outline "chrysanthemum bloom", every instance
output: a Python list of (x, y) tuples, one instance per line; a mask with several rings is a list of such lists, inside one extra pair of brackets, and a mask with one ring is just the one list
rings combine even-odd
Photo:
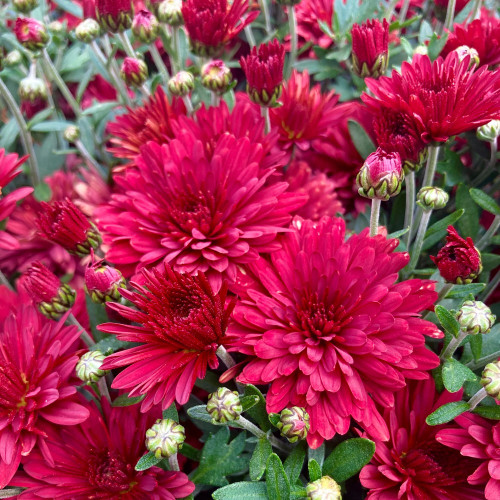
[(41, 49), (49, 42), (49, 36), (44, 25), (37, 20), (32, 18), (23, 18), (25, 17), (16, 19), (14, 32), (19, 43), (20, 43), (26, 48), (33, 51)]
[(121, 272), (115, 268), (102, 264), (103, 260), (99, 260), (88, 266), (85, 272), (85, 289), (95, 303), (103, 303), (109, 301), (118, 301), (120, 298), (120, 290), (126, 286), (126, 282)]
[(488, 420), (470, 413), (466, 413), (455, 418), (454, 423), (451, 427), (440, 431), (437, 436), (437, 440), (444, 445), (459, 451), (461, 456), (475, 458), (478, 463), (477, 469), (469, 472), (468, 481), (470, 485), (486, 486), (484, 495), (487, 500), (497, 500), (500, 496), (500, 480), (497, 472), (500, 466), (500, 459), (498, 451), (500, 447), (500, 424), (495, 421)]
[(237, 266), (256, 260), (260, 252), (270, 252), (279, 247), (276, 239), (277, 233), (285, 231), (291, 218), (290, 213), (305, 202), (305, 196), (295, 193), (286, 193), (287, 183), (274, 183), (266, 187), (266, 182), (274, 173), (276, 166), (263, 168), (268, 161), (261, 143), (253, 143), (246, 137), (239, 139), (229, 134), (223, 134), (215, 142), (201, 140), (188, 129), (178, 131), (180, 137), (163, 146), (150, 143), (142, 149), (142, 154), (136, 158), (138, 172), (126, 171), (125, 176), (117, 179), (123, 187), (123, 192), (113, 195), (111, 203), (101, 209), (98, 220), (110, 249), (106, 256), (108, 261), (114, 263), (127, 277), (144, 267), (149, 268), (169, 263), (176, 271), (188, 273), (204, 272), (215, 290), (219, 289), (224, 278), (231, 282), (235, 281)]
[(102, 29), (106, 31), (110, 31), (114, 33), (121, 32), (131, 27), (132, 21), (133, 9), (131, 0), (95, 0), (96, 16), (97, 21), (100, 23)]
[(367, 85), (375, 97), (365, 94), (361, 97), (366, 103), (376, 106), (375, 100), (379, 99), (384, 106), (392, 108), (396, 111), (404, 111), (414, 119), (423, 141), (427, 143), (435, 143), (444, 142), (453, 136), (478, 127), (500, 117), (500, 71), (490, 72), (485, 65), (474, 72), (474, 68), (469, 68), (470, 58), (460, 59), (457, 53), (452, 52), (444, 60), (440, 57), (432, 63), (428, 56), (415, 55), (411, 64), (404, 61), (400, 73), (393, 71), (392, 76), (366, 80)]
[(481, 254), (475, 247), (473, 241), (470, 237), (463, 239), (453, 226), (449, 226), (445, 245), (441, 248), (436, 257), (431, 256), (431, 258), (438, 268), (441, 275), (447, 282), (460, 284), (472, 282), (482, 272), (482, 265)]
[(271, 42), (253, 48), (248, 56), (240, 58), (240, 63), (247, 80), (247, 93), (252, 101), (262, 106), (273, 106), (281, 94), (283, 78), (283, 72), (285, 57), (285, 48), (276, 39)]
[(139, 87), (144, 84), (147, 79), (148, 75), (148, 71), (146, 63), (140, 59), (131, 57), (125, 57), (122, 64), (120, 71), (120, 76), (122, 79), (128, 86)]
[(150, 12), (146, 10), (141, 10), (133, 17), (132, 30), (134, 37), (144, 43), (151, 44), (159, 35), (160, 25), (156, 17)]
[(136, 471), (135, 466), (138, 461), (147, 451), (144, 444), (144, 437), (147, 430), (161, 414), (156, 411), (140, 414), (138, 405), (125, 407), (111, 407), (106, 400), (101, 400), (104, 416), (99, 412), (94, 404), (89, 405), (90, 418), (82, 424), (71, 428), (60, 428), (52, 427), (46, 440), (47, 453), (51, 454), (52, 459), (49, 463), (37, 450), (23, 462), (23, 472), (19, 472), (12, 481), (11, 485), (28, 488), (18, 497), (23, 500), (36, 500), (41, 498), (57, 500), (85, 500), (92, 499), (115, 500), (173, 500), (188, 496), (194, 491), (194, 485), (182, 471), (167, 471), (155, 466), (143, 471)]
[(30, 305), (20, 305), (6, 318), (0, 333), (0, 384), (2, 388), (0, 400), (0, 489), (7, 485), (19, 466), (22, 456), (28, 456), (38, 442), (41, 450), (45, 450), (43, 443), (47, 426), (51, 423), (63, 426), (77, 424), (87, 419), (89, 411), (76, 400), (76, 388), (68, 382), (74, 371), (78, 358), (73, 352), (72, 347), (79, 337), (79, 330), (73, 326), (64, 326), (64, 319), (58, 323), (46, 319)]
[(385, 73), (388, 65), (388, 52), (389, 24), (385, 18), (382, 23), (378, 19), (374, 19), (360, 25), (354, 24), (351, 31), (352, 41), (353, 72), (362, 78), (371, 77), (377, 78)]
[(213, 56), (220, 52), (223, 48), (227, 44), (235, 37), (248, 25), (258, 17), (259, 12), (252, 12), (245, 16), (249, 8), (249, 0), (235, 0), (231, 3), (226, 0), (186, 0), (182, 7), (182, 14), (193, 52), (200, 56)]
[(452, 394), (445, 391), (437, 394), (433, 378), (423, 381), (410, 381), (406, 388), (395, 394), (395, 407), (383, 411), (383, 417), (390, 431), (390, 440), (385, 442), (375, 438), (376, 450), (370, 463), (363, 468), (360, 474), (361, 485), (369, 489), (367, 498), (371, 500), (388, 499), (415, 500), (476, 500), (482, 497), (482, 488), (468, 485), (467, 476), (480, 464), (479, 460), (464, 458), (461, 454), (443, 446), (436, 438), (438, 431), (446, 432), (447, 425), (428, 426), (425, 421), (426, 417), (439, 407), (449, 402), (461, 400), (461, 392)]
[(455, 25), (453, 30), (449, 35), (446, 43), (441, 54), (444, 57), (451, 52), (462, 46), (467, 46), (476, 50), (479, 57), (479, 64), (488, 66), (493, 69), (496, 65), (500, 64), (500, 20), (492, 16), (482, 14), (480, 19), (475, 20), (468, 24), (464, 25)]
[(154, 270), (150, 272), (144, 271), (145, 286), (134, 285), (139, 292), (121, 291), (122, 295), (133, 303), (138, 310), (115, 303), (108, 306), (126, 318), (143, 326), (135, 326), (110, 323), (100, 325), (99, 330), (117, 335), (119, 339), (143, 344), (108, 356), (102, 366), (104, 370), (127, 366), (114, 380), (113, 387), (131, 389), (130, 396), (147, 394), (141, 405), (144, 412), (153, 405), (161, 403), (163, 409), (169, 407), (175, 399), (180, 404), (186, 403), (196, 380), (205, 376), (207, 366), (218, 368), (216, 350), (228, 341), (225, 336), (229, 317), (234, 306), (230, 301), (226, 305), (227, 284), (218, 293), (214, 292), (205, 276), (201, 273), (194, 277), (176, 272), (166, 265), (164, 273)]
[(66, 200), (50, 204), (43, 202), (41, 204), (42, 211), (37, 221), (37, 225), (43, 236), (52, 241), (57, 243), (66, 249), (70, 253), (80, 256), (88, 255), (92, 249), (96, 249), (100, 243), (100, 236), (95, 226), (68, 197)]
[(211, 91), (221, 95), (227, 91), (233, 79), (231, 69), (221, 60), (212, 60), (202, 66), (201, 71), (201, 82), (203, 86)]
[(376, 406), (389, 407), (394, 404), (394, 392), (404, 387), (407, 379), (427, 379), (426, 371), (438, 365), (438, 356), (425, 348), (424, 335), (438, 336), (435, 325), (419, 318), (420, 311), (432, 306), (437, 296), (432, 282), (418, 279), (395, 283), (399, 272), (409, 261), (408, 254), (394, 251), (399, 242), (380, 236), (369, 238), (367, 230), (346, 240), (344, 220), (325, 217), (318, 222), (295, 220), (295, 231), (282, 236), (283, 248), (272, 253), (269, 260), (262, 258), (248, 266), (247, 283), (238, 290), (242, 299), (236, 306), (228, 332), (232, 342), (231, 350), (248, 355), (250, 359), (238, 379), (244, 383), (271, 384), (266, 399), (268, 412), (280, 412), (284, 407), (303, 406), (312, 420), (307, 442), (314, 448), (337, 433), (345, 434), (350, 427), (351, 417), (381, 439), (389, 439), (388, 430)]
[[(333, 2), (326, 0), (302, 0), (295, 8), (297, 23), (298, 47), (300, 48), (308, 42), (312, 42), (313, 46), (318, 45), (322, 48), (327, 48), (333, 44), (332, 38), (325, 33), (319, 25), (318, 21), (321, 21), (331, 28), (333, 13)], [(310, 49), (310, 58), (315, 53)]]

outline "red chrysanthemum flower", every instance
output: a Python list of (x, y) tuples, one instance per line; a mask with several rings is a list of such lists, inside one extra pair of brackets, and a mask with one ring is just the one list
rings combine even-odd
[(428, 426), (425, 421), (426, 417), (443, 404), (461, 400), (461, 391), (453, 394), (447, 392), (437, 393), (432, 377), (424, 381), (410, 381), (405, 389), (395, 394), (395, 407), (384, 410), (383, 417), (390, 431), (390, 440), (385, 442), (375, 438), (376, 450), (371, 462), (362, 469), (360, 475), (361, 484), (368, 489), (367, 499), (372, 500), (390, 499), (413, 500), (476, 500), (481, 498), (482, 489), (468, 485), (467, 476), (480, 464), (478, 460), (466, 459), (459, 453), (445, 447), (436, 440), (436, 435), (441, 429), (445, 429), (446, 425)]
[(46, 319), (37, 312), (33, 306), (20, 304), (6, 319), (0, 332), (0, 385), (2, 389), (0, 396), (0, 489), (7, 485), (19, 466), (22, 456), (28, 456), (38, 442), (44, 452), (43, 440), (48, 423), (60, 425), (74, 425), (86, 420), (89, 414), (88, 410), (75, 399), (76, 389), (69, 380), (74, 371), (78, 358), (74, 353), (75, 343), (79, 337), (79, 330), (73, 326), (64, 326), (64, 319), (57, 323)]
[(99, 330), (117, 335), (119, 339), (143, 344), (108, 356), (102, 366), (104, 370), (130, 365), (115, 378), (112, 387), (131, 389), (130, 396), (146, 394), (141, 406), (146, 412), (153, 404), (161, 404), (164, 410), (175, 400), (181, 404), (187, 403), (196, 379), (205, 377), (207, 366), (217, 369), (218, 363), (216, 352), (218, 347), (226, 344), (226, 330), (229, 317), (234, 306), (232, 302), (226, 303), (227, 283), (215, 294), (203, 273), (193, 276), (176, 272), (166, 265), (164, 274), (156, 270), (144, 272), (145, 286), (134, 285), (139, 292), (121, 291), (122, 295), (133, 303), (138, 310), (118, 304), (109, 304), (110, 308), (117, 311), (124, 317), (143, 326), (134, 326), (111, 323), (100, 325)]
[(488, 420), (470, 413), (465, 413), (455, 418), (454, 423), (451, 427), (439, 431), (436, 438), (441, 444), (460, 451), (461, 456), (480, 460), (477, 469), (469, 472), (468, 481), (470, 485), (486, 485), (484, 493), (486, 500), (498, 500), (500, 496), (500, 476), (498, 472), (500, 468), (500, 423)]
[(182, 7), (182, 14), (193, 52), (201, 56), (212, 56), (216, 54), (248, 25), (258, 17), (259, 12), (252, 12), (245, 16), (249, 8), (249, 0), (235, 0), (231, 2), (227, 0), (185, 0)]
[(474, 67), (470, 68), (470, 58), (466, 57), (461, 60), (455, 51), (442, 60), (441, 56), (432, 63), (428, 56), (416, 55), (411, 63), (404, 62), (401, 68), (401, 74), (393, 70), (392, 77), (382, 77), (377, 80), (366, 78), (367, 85), (375, 97), (363, 94), (362, 99), (373, 106), (378, 106), (372, 101), (381, 100), (382, 104), (397, 111), (404, 111), (414, 119), (420, 132), (421, 138), (427, 143), (447, 141), (451, 137), (475, 128), (500, 117), (500, 71), (490, 72), (485, 65), (474, 72)]
[(460, 47), (465, 46), (475, 49), (478, 53), (480, 64), (493, 68), (500, 63), (500, 19), (495, 17), (483, 14), (480, 19), (475, 20), (470, 23), (463, 26), (459, 25), (454, 25), (454, 31), (450, 32), (449, 36), (441, 54), (444, 57), (453, 51)]
[(378, 19), (374, 19), (360, 25), (354, 24), (351, 31), (352, 43), (353, 71), (359, 76), (363, 78), (370, 76), (376, 78), (385, 73), (388, 63), (389, 25), (385, 18), (382, 23)]
[(86, 422), (71, 428), (60, 428), (52, 427), (46, 440), (46, 448), (51, 457), (50, 462), (39, 452), (34, 452), (23, 464), (23, 472), (19, 472), (12, 481), (11, 485), (28, 488), (19, 496), (20, 500), (36, 500), (41, 498), (57, 500), (85, 500), (92, 499), (115, 500), (172, 500), (187, 497), (194, 491), (194, 485), (182, 471), (167, 471), (155, 466), (143, 471), (135, 471), (135, 465), (146, 452), (144, 437), (147, 429), (153, 425), (156, 418), (161, 418), (161, 412), (140, 413), (138, 405), (125, 407), (111, 407), (106, 400), (101, 400), (103, 415), (99, 412), (94, 404), (89, 405), (90, 417)]
[(21, 17), (16, 20), (14, 32), (19, 43), (20, 43), (26, 48), (30, 50), (38, 50), (44, 47), (49, 42), (49, 36), (45, 27), (40, 21), (32, 18)]
[(131, 27), (132, 22), (133, 8), (131, 0), (95, 0), (95, 4), (96, 18), (100, 24), (102, 29), (106, 31), (110, 31), (115, 33), (123, 31)]
[(265, 184), (275, 171), (276, 165), (268, 166), (273, 157), (261, 144), (246, 137), (238, 138), (229, 133), (222, 134), (217, 140), (208, 141), (184, 127), (176, 132), (177, 138), (162, 146), (151, 143), (144, 147), (140, 156), (136, 158), (138, 171), (127, 170), (122, 178), (114, 177), (123, 190), (112, 196), (111, 202), (100, 210), (98, 222), (110, 249), (107, 253), (107, 260), (116, 264), (124, 274), (129, 276), (144, 267), (148, 268), (170, 263), (176, 271), (191, 273), (204, 272), (216, 291), (220, 288), (223, 278), (233, 282), (236, 276), (237, 266), (256, 260), (260, 252), (270, 252), (279, 247), (276, 241), (277, 233), (285, 231), (291, 218), (290, 213), (305, 202), (306, 196), (286, 193), (287, 183)]
[[(318, 21), (321, 21), (331, 28), (333, 16), (333, 2), (326, 0), (303, 0), (295, 6), (297, 22), (297, 32), (299, 39), (299, 48), (302, 47), (305, 43), (312, 42), (313, 46), (318, 45), (322, 48), (327, 48), (333, 44), (332, 38), (325, 33), (321, 28)], [(309, 57), (315, 57), (312, 49)]]
[(250, 359), (239, 378), (244, 383), (271, 384), (266, 398), (268, 411), (277, 412), (289, 406), (305, 407), (312, 420), (307, 442), (314, 448), (337, 433), (345, 434), (350, 427), (351, 417), (381, 439), (388, 439), (388, 430), (375, 404), (390, 408), (394, 402), (394, 392), (404, 387), (407, 379), (423, 379), (429, 375), (425, 372), (439, 364), (437, 356), (425, 347), (424, 334), (438, 336), (436, 325), (418, 318), (421, 311), (432, 306), (437, 296), (432, 282), (418, 279), (395, 283), (399, 272), (409, 261), (408, 253), (394, 252), (398, 242), (381, 236), (370, 238), (367, 230), (346, 240), (344, 220), (325, 217), (318, 222), (296, 219), (294, 231), (282, 237), (283, 248), (271, 254), (269, 261), (263, 258), (248, 266), (247, 286), (238, 288), (243, 300), (236, 305), (228, 331), (233, 343), (231, 349), (248, 355)]

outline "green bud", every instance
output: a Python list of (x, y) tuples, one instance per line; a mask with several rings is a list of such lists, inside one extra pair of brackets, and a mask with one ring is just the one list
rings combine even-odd
[(234, 391), (234, 392), (224, 387), (220, 387), (217, 391), (209, 395), (209, 399), (206, 408), (214, 423), (224, 423), (239, 419), (240, 415), (242, 412), (242, 407), (238, 392)]
[(337, 482), (328, 476), (323, 476), (322, 478), (313, 482), (308, 484), (306, 488), (307, 498), (311, 500), (341, 500), (341, 489)]
[(18, 92), (21, 99), (25, 101), (36, 102), (38, 99), (47, 100), (47, 89), (44, 81), (39, 78), (35, 77), (28, 76), (20, 81)]
[(159, 4), (157, 12), (158, 19), (163, 22), (172, 26), (179, 26), (183, 24), (182, 7), (182, 0), (164, 0)]
[(183, 426), (171, 419), (158, 419), (152, 427), (146, 431), (146, 448), (155, 454), (156, 458), (167, 458), (173, 455), (175, 455), (182, 446), (185, 439), (185, 430)]
[(12, 4), (15, 10), (21, 13), (22, 13), (26, 14), (35, 9), (38, 5), (38, 0), (12, 0)]
[(443, 190), (439, 188), (431, 186), (427, 186), (422, 188), (419, 192), (417, 196), (417, 204), (426, 212), (434, 210), (441, 209), (445, 207), (449, 200), (449, 195)]
[(83, 21), (76, 27), (75, 31), (75, 35), (77, 39), (81, 42), (86, 43), (90, 43), (100, 36), (101, 30), (99, 23), (95, 19), (89, 18)]
[(487, 142), (491, 142), (496, 141), (500, 134), (500, 120), (492, 120), (484, 125), (478, 128), (476, 134), (479, 139)]
[(63, 136), (65, 140), (71, 143), (73, 143), (77, 141), (80, 137), (80, 128), (74, 125), (69, 125), (64, 131)]
[(76, 372), (78, 377), (85, 383), (96, 382), (108, 372), (100, 369), (105, 357), (101, 352), (96, 350), (97, 351), (90, 351), (86, 353), (81, 357), (76, 366)]
[(5, 57), (3, 61), (6, 67), (14, 67), (18, 65), (22, 62), (22, 55), (19, 51), (15, 49), (8, 53)]
[(194, 88), (194, 76), (190, 73), (186, 71), (181, 71), (175, 75), (169, 80), (168, 84), (168, 88), (172, 95), (179, 97), (183, 97), (189, 94)]
[(57, 320), (73, 306), (76, 298), (76, 292), (68, 284), (61, 284), (60, 288), (58, 289), (57, 294), (52, 300), (51, 302), (40, 302), (38, 305), (40, 312), (50, 319)]
[(281, 435), (287, 438), (289, 442), (293, 443), (299, 440), (304, 440), (307, 436), (310, 426), (310, 419), (309, 415), (304, 408), (299, 407), (285, 408), (280, 414), (280, 420), (277, 424), (278, 429), (281, 431)]
[(464, 45), (455, 49), (455, 51), (458, 55), (460, 61), (466, 58), (464, 57), (470, 56), (470, 63), (469, 67), (476, 66), (474, 65), (479, 65), (480, 61), (479, 55), (477, 50), (466, 45)]
[(500, 362), (498, 361), (496, 362), (487, 364), (484, 369), (482, 373), (481, 380), (481, 384), (485, 389), (488, 395), (498, 400), (500, 395)]
[(490, 308), (480, 301), (469, 300), (464, 302), (457, 315), (457, 319), (463, 331), (465, 331), (470, 335), (484, 334), (488, 333), (495, 322), (496, 316), (492, 314)]
[(204, 87), (218, 94), (222, 94), (227, 91), (232, 81), (232, 75), (231, 71), (222, 60), (213, 60), (202, 66), (201, 73), (201, 82)]

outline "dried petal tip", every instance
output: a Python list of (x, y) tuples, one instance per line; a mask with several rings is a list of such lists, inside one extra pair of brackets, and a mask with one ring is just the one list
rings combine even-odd
[(85, 383), (96, 382), (108, 372), (100, 369), (105, 357), (101, 352), (96, 350), (97, 351), (90, 351), (86, 353), (81, 357), (76, 366), (76, 372), (78, 377)]
[(152, 427), (146, 431), (146, 448), (155, 454), (156, 458), (167, 458), (173, 455), (175, 455), (182, 446), (185, 439), (185, 430), (183, 426), (171, 419), (158, 419)]
[(160, 26), (157, 18), (153, 14), (146, 10), (140, 10), (134, 17), (132, 24), (132, 32), (135, 38), (144, 43), (151, 43), (158, 37)]
[(478, 128), (476, 134), (479, 139), (484, 141), (491, 142), (495, 142), (500, 135), (500, 120), (492, 120), (484, 125)]
[(70, 253), (82, 257), (90, 254), (91, 249), (95, 249), (101, 244), (101, 237), (95, 225), (68, 199), (64, 201), (51, 204), (42, 202), (42, 212), (39, 216), (37, 223), (39, 229), (43, 236), (65, 248)]
[(466, 331), (469, 335), (487, 334), (495, 322), (496, 316), (492, 314), (490, 308), (480, 301), (469, 300), (464, 302), (457, 315), (457, 319), (463, 331)]
[(58, 319), (72, 307), (74, 303), (76, 295), (74, 290), (66, 284), (62, 284), (60, 281), (49, 269), (39, 262), (35, 262), (27, 271), (22, 282), (22, 285), (42, 314), (51, 319)]
[(75, 29), (75, 35), (77, 39), (81, 42), (86, 43), (90, 43), (100, 36), (101, 30), (99, 23), (95, 19), (89, 18), (81, 22)]
[(47, 89), (45, 84), (43, 80), (36, 77), (29, 76), (20, 80), (18, 92), (20, 97), (22, 101), (27, 101), (33, 103), (39, 100), (47, 101)]
[(417, 203), (424, 211), (428, 212), (434, 210), (441, 209), (445, 207), (449, 200), (449, 195), (443, 190), (439, 188), (430, 186), (422, 187), (417, 196)]
[(304, 408), (293, 406), (295, 407), (283, 409), (280, 415), (280, 420), (277, 424), (278, 429), (281, 431), (281, 435), (287, 438), (289, 442), (293, 443), (297, 441), (306, 439), (310, 426), (310, 419), (309, 415)]
[(463, 45), (455, 49), (455, 51), (458, 55), (460, 61), (464, 60), (466, 57), (470, 57), (469, 67), (475, 66), (479, 66), (480, 60), (479, 55), (477, 50), (466, 45)]
[(362, 196), (372, 199), (378, 199), (386, 201), (391, 197), (399, 194), (404, 176), (401, 159), (399, 153), (383, 151), (380, 147), (374, 152), (369, 155), (357, 176), (356, 180), (358, 187), (358, 193)]
[(133, 10), (131, 0), (95, 0), (96, 13), (96, 17), (103, 31), (109, 31), (115, 33), (122, 32), (131, 27)]
[(21, 13), (27, 14), (28, 13), (32, 10), (34, 10), (38, 5), (38, 0), (12, 0), (12, 4), (15, 10)]
[(69, 142), (71, 143), (75, 143), (80, 137), (80, 128), (74, 125), (70, 125), (64, 130), (63, 135), (64, 139)]
[(121, 78), (128, 86), (139, 87), (143, 85), (146, 80), (148, 76), (148, 71), (147, 66), (144, 61), (139, 59), (130, 57), (126, 57), (123, 62), (121, 67), (120, 74)]
[(163, 0), (159, 5), (157, 14), (160, 21), (170, 25), (171, 26), (179, 26), (183, 24), (182, 7), (182, 0)]
[(482, 373), (481, 380), (481, 384), (486, 391), (488, 395), (498, 400), (500, 399), (500, 361), (495, 361), (497, 362), (487, 364), (484, 369)]
[(42, 49), (49, 42), (49, 36), (44, 25), (35, 19), (29, 18), (17, 18), (14, 30), (17, 39), (26, 49), (34, 51)]
[(209, 395), (209, 399), (206, 408), (214, 423), (224, 423), (239, 419), (240, 415), (243, 412), (242, 407), (238, 392), (230, 390), (224, 387), (220, 387), (217, 391)]
[(181, 71), (175, 75), (169, 80), (168, 85), (169, 90), (173, 96), (182, 97), (187, 96), (194, 88), (194, 76), (190, 73), (186, 71)]
[(231, 71), (222, 60), (213, 60), (204, 65), (201, 70), (201, 81), (203, 86), (211, 91), (221, 95), (228, 90), (233, 79)]
[(352, 36), (352, 47), (353, 69), (354, 73), (362, 78), (371, 77), (377, 78), (385, 73), (388, 63), (388, 47), (389, 25), (385, 18), (382, 23), (376, 19), (362, 24), (363, 25), (354, 24), (351, 34)]
[(104, 303), (110, 301), (117, 301), (121, 298), (120, 290), (126, 286), (126, 282), (121, 272), (114, 268), (106, 265), (102, 265), (102, 260), (87, 267), (85, 274), (85, 286), (86, 290), (93, 302), (100, 303)]
[(323, 476), (322, 478), (313, 482), (308, 484), (306, 488), (307, 498), (311, 500), (341, 500), (341, 489), (337, 482), (328, 476)]
[(481, 273), (482, 267), (481, 254), (474, 246), (473, 240), (469, 237), (465, 239), (461, 238), (453, 226), (449, 226), (445, 245), (441, 249), (436, 257), (431, 256), (432, 261), (436, 264), (442, 277), (449, 283), (462, 284), (469, 284)]

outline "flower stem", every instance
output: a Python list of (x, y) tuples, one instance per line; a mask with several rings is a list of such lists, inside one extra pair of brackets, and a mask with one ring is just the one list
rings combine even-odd
[(187, 95), (182, 98), (186, 108), (188, 116), (190, 116), (193, 114), (194, 110), (191, 100), (189, 95)]
[(289, 57), (287, 69), (286, 73), (286, 77), (289, 78), (293, 69), (297, 56), (298, 45), (297, 26), (297, 21), (295, 9), (295, 6), (291, 5), (292, 6), (288, 6), (288, 14), (291, 43), (290, 57)]
[(0, 499), (7, 498), (11, 498), (16, 497), (21, 494), (24, 490), (24, 488), (11, 488), (7, 489), (4, 489), (0, 490)]
[(97, 162), (92, 156), (87, 149), (80, 139), (78, 139), (74, 143), (83, 158), (91, 165), (97, 170), (102, 177), (106, 177), (106, 173), (102, 167)]
[(211, 92), (211, 106), (215, 107), (219, 106), (220, 102), (220, 98), (219, 95), (214, 92)]
[(445, 350), (441, 353), (440, 358), (441, 360), (445, 360), (451, 358), (456, 350), (459, 346), (460, 344), (465, 338), (468, 335), (466, 331), (460, 331), (458, 337), (453, 337), (448, 345)]
[(67, 322), (78, 327), (81, 332), (81, 337), (82, 339), (88, 347), (95, 345), (94, 341), (72, 313), (71, 312), (67, 318)]
[(483, 167), (481, 174), (477, 176), (473, 183), (472, 182), (473, 187), (479, 186), (484, 181), (493, 173), (496, 171), (495, 167), (496, 167), (498, 147), (497, 144), (497, 140), (495, 140), (490, 142), (490, 159), (488, 163), (484, 169)]
[(222, 345), (219, 345), (219, 346), (216, 352), (216, 355), (221, 359), (228, 369), (236, 365), (232, 357)]
[(497, 271), (496, 275), (494, 277), (488, 284), (481, 294), (479, 298), (479, 300), (485, 302), (489, 297), (495, 290), (496, 288), (500, 283), (500, 271)]
[(168, 462), (171, 470), (176, 471), (180, 471), (180, 468), (178, 463), (177, 454), (173, 454), (175, 455), (171, 455), (168, 459)]
[(248, 26), (245, 26), (244, 30), (248, 44), (249, 44), (250, 48), (253, 48), (256, 44), (251, 27), (252, 26), (246, 25)]
[(272, 435), (268, 435), (267, 433), (263, 431), (254, 424), (241, 415), (240, 418), (234, 422), (238, 424), (238, 426), (248, 431), (257, 437), (260, 438), (266, 437), (273, 446), (281, 451), (285, 453), (289, 453), (290, 447)]
[(30, 168), (30, 173), (33, 184), (35, 187), (41, 183), (37, 160), (34, 149), (32, 138), (25, 121), (15, 100), (7, 87), (0, 77), (0, 94), (6, 102), (19, 127), (21, 140), (25, 152), (29, 155), (27, 161)]
[(388, 21), (389, 22), (390, 22), (395, 8), (399, 0), (391, 0), (385, 13), (384, 16)]
[(492, 362), (497, 361), (500, 356), (500, 350), (494, 352), (487, 356), (480, 358), (476, 361), (470, 361), (464, 365), (474, 371), (475, 370), (483, 367), (487, 364)]
[(172, 62), (173, 72), (177, 73), (182, 70), (181, 65), (182, 67), (180, 56), (180, 51), (179, 26), (174, 26), (172, 32), (172, 46), (174, 54), (173, 55)]
[(479, 250), (483, 250), (489, 243), (492, 237), (493, 237), (500, 226), (500, 216), (496, 215), (489, 228), (476, 244), (476, 246)]
[(137, 57), (135, 52), (129, 39), (125, 32), (121, 32), (117, 34), (119, 39), (121, 40), (123, 47), (128, 57), (136, 58)]
[(455, 10), (456, 6), (456, 0), (449, 0), (448, 3), (447, 11), (444, 26), (444, 28), (451, 31), (453, 23)]
[(378, 231), (379, 218), (380, 212), (381, 200), (377, 199), (372, 199), (371, 209), (370, 224), (370, 236), (372, 237), (376, 235)]
[(404, 242), (408, 251), (411, 239), (412, 228), (414, 215), (415, 193), (415, 175), (414, 171), (410, 171), (407, 175), (405, 179), (406, 187), (406, 203), (405, 210), (404, 229), (408, 229), (407, 233), (404, 236)]
[(272, 28), (270, 20), (269, 9), (267, 0), (259, 0), (259, 3), (260, 9), (264, 17), (265, 27), (265, 28), (267, 35), (271, 35)]
[(261, 109), (261, 113), (262, 115), (265, 119), (265, 132), (266, 134), (270, 133), (271, 127), (270, 116), (270, 112), (268, 107), (262, 106)]
[(164, 84), (167, 85), (170, 78), (168, 70), (162, 59), (160, 54), (154, 42), (152, 42), (149, 48), (150, 53), (157, 68), (162, 77)]
[(471, 14), (469, 18), (472, 21), (480, 18), (480, 14), (482, 2), (481, 0), (476, 0), (473, 7)]
[(484, 387), (483, 387), (473, 395), (468, 402), (469, 406), (470, 406), (469, 411), (472, 411), (481, 401), (487, 397), (487, 393)]
[(422, 217), (415, 241), (414, 245), (411, 252), (411, 257), (406, 274), (408, 276), (412, 274), (418, 262), (422, 248), (426, 231), (431, 215), (432, 211), (427, 211), (429, 212), (424, 212)]
[(404, 0), (404, 1), (399, 14), (399, 23), (402, 24), (406, 19), (407, 14), (408, 12), (410, 1), (411, 0)]
[(100, 396), (106, 398), (111, 403), (111, 399), (107, 385), (105, 377), (101, 377), (98, 382), (97, 385), (99, 390)]

